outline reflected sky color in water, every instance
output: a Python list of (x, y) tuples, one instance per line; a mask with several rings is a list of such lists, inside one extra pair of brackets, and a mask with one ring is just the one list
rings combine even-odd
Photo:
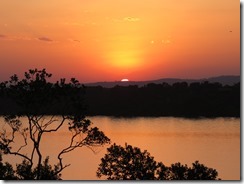
[[(96, 117), (89, 117), (94, 123), (100, 129), (111, 139), (112, 143), (123, 145), (126, 143), (135, 146), (148, 150), (152, 156), (154, 156), (156, 161), (162, 161), (165, 165), (169, 165), (173, 163), (180, 162), (189, 166), (197, 159), (206, 166), (214, 168), (218, 171), (220, 178), (224, 180), (240, 180), (240, 119), (232, 118), (200, 119), (200, 120), (177, 118), (132, 118), (126, 119), (122, 118)], [(62, 174), (62, 179), (75, 180), (92, 180), (97, 179), (95, 173), (101, 158), (105, 155), (107, 147), (102, 147), (94, 148), (93, 151), (84, 147), (76, 150), (64, 156), (64, 163), (71, 164), (71, 166), (65, 169)], [(64, 146), (69, 144), (69, 139), (70, 135), (65, 126), (59, 133), (45, 134), (41, 148), (46, 155), (49, 155), (53, 163), (56, 163), (56, 155)], [(18, 162), (19, 160), (12, 156), (5, 159), (12, 162)]]

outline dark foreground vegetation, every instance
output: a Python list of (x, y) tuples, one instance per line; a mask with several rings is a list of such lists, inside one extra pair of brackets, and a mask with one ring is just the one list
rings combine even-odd
[(112, 88), (104, 88), (100, 86), (94, 87), (86, 87), (86, 101), (89, 106), (88, 115), (125, 116), (129, 117), (132, 116), (164, 116), (187, 117), (240, 117), (240, 83), (230, 86), (226, 85), (224, 86), (219, 83), (210, 83), (206, 81), (201, 83), (193, 83), (189, 84), (185, 82), (175, 83), (171, 85), (166, 83), (158, 84), (148, 84), (143, 87), (133, 86), (116, 86)]
[(107, 149), (107, 153), (105, 155), (101, 160), (101, 162), (97, 171), (97, 177), (105, 177), (109, 180), (221, 180), (218, 177), (217, 179), (218, 173), (215, 169), (206, 167), (205, 165), (199, 163), (199, 161), (192, 162), (192, 167), (189, 167), (180, 163), (171, 164), (171, 166), (166, 166), (161, 162), (156, 162), (149, 152), (145, 150), (143, 151), (139, 148), (129, 145), (125, 144), (125, 148), (119, 145), (113, 144)]
[[(19, 79), (17, 75), (13, 75), (10, 80), (1, 84), (2, 89), (1, 94), (5, 100), (9, 100), (4, 106), (11, 105), (15, 107), (9, 107), (11, 111), (5, 111), (4, 116), (4, 122), (1, 121), (0, 128), (0, 179), (9, 180), (7, 179), (42, 180), (54, 180), (61, 179), (61, 172), (70, 165), (62, 160), (67, 154), (76, 149), (83, 147), (87, 147), (91, 149), (94, 147), (105, 145), (110, 143), (110, 139), (101, 131), (96, 127), (92, 126), (92, 123), (85, 115), (83, 99), (84, 93), (82, 93), (83, 88), (76, 79), (72, 78), (68, 84), (63, 78), (55, 84), (48, 82), (52, 75), (47, 73), (45, 69), (41, 70), (36, 69), (27, 71), (23, 79)], [(49, 164), (49, 157), (44, 154), (41, 146), (44, 136), (53, 132), (58, 132), (62, 127), (67, 128), (69, 142), (68, 146), (64, 144), (62, 149), (56, 155), (52, 155), (54, 165)], [(13, 166), (2, 161), (3, 156), (11, 155), (22, 159), (22, 162)], [(49, 144), (55, 144), (51, 139)], [(51, 116), (44, 116), (49, 113)], [(30, 151), (26, 152), (27, 147)], [(58, 112), (58, 116), (54, 115)]]
[[(127, 144), (123, 147), (119, 145), (113, 144), (107, 150), (107, 152), (103, 158), (102, 158), (96, 173), (98, 178), (102, 178), (106, 177), (107, 180), (221, 180), (218, 177), (218, 173), (214, 168), (209, 168), (198, 161), (192, 162), (192, 167), (188, 167), (185, 163), (183, 166), (180, 162), (169, 165), (171, 166), (166, 166), (161, 162), (156, 162), (153, 157), (146, 150), (142, 151), (138, 148)], [(35, 179), (38, 175), (38, 168), (30, 170), (28, 163), (24, 161), (20, 164), (17, 164), (17, 169), (15, 170), (11, 164), (7, 163), (3, 163), (1, 155), (0, 153), (0, 179), (11, 180), (30, 179)], [(61, 180), (61, 174), (55, 176), (55, 172), (56, 172), (60, 166), (56, 165), (53, 167), (49, 165), (48, 158), (46, 158), (41, 165), (40, 170), (40, 179), (51, 180)]]
[[(166, 84), (158, 85), (151, 84), (142, 88), (134, 86), (124, 87), (117, 87), (109, 89), (97, 87), (90, 87), (86, 89), (76, 79), (72, 78), (67, 84), (64, 78), (54, 84), (48, 81), (52, 75), (47, 73), (45, 69), (41, 70), (36, 69), (25, 72), (24, 79), (19, 79), (18, 75), (13, 75), (10, 80), (0, 84), (0, 92), (1, 112), (5, 120), (0, 125), (0, 179), (7, 180), (17, 180), (21, 179), (28, 180), (60, 180), (62, 171), (70, 165), (63, 162), (63, 157), (72, 151), (81, 147), (87, 147), (92, 150), (95, 147), (110, 144), (110, 139), (101, 131), (96, 127), (93, 126), (91, 121), (86, 118), (86, 102), (91, 109), (88, 115), (96, 115), (94, 108), (97, 107), (97, 114), (112, 115), (175, 115), (188, 115), (192, 116), (191, 112), (185, 111), (186, 108), (191, 109), (194, 116), (199, 115), (205, 115), (201, 113), (195, 114), (202, 108), (203, 112), (214, 116), (218, 115), (225, 116), (238, 116), (239, 114), (240, 85), (228, 86), (222, 86), (218, 84), (193, 84), (188, 87), (185, 83), (175, 84), (172, 87)], [(155, 179), (174, 180), (178, 179), (183, 180), (201, 179), (216, 180), (218, 174), (216, 170), (207, 167), (196, 161), (192, 167), (178, 163), (173, 164), (169, 167), (164, 166), (161, 162), (157, 164), (147, 151), (141, 152), (139, 148), (135, 148), (126, 145), (125, 148), (114, 144), (108, 150), (108, 152), (102, 160), (97, 172), (98, 177), (105, 176), (109, 179)], [(49, 157), (43, 155), (43, 151), (40, 146), (45, 135), (53, 132), (57, 132), (65, 125), (70, 135), (70, 144), (64, 146), (56, 156), (52, 154), (52, 158), (57, 158), (51, 163), (58, 163), (54, 165), (49, 164)], [(3, 161), (4, 156), (9, 155), (15, 156), (21, 158), (23, 162), (12, 165)], [(195, 110), (192, 105), (183, 107), (188, 99), (193, 104), (203, 103), (204, 105), (197, 106)], [(210, 112), (216, 108), (211, 108), (211, 104), (216, 107), (223, 108)], [(26, 152), (25, 147), (32, 151)], [(131, 108), (128, 104), (132, 104)]]

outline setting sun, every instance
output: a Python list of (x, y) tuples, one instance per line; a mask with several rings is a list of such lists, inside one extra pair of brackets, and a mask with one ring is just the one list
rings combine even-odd
[(126, 79), (122, 79), (121, 82), (128, 82), (130, 80)]

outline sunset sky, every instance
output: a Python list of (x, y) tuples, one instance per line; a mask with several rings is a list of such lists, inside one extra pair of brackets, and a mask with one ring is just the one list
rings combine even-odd
[(222, 75), (240, 75), (240, 1), (234, 0), (147, 0), (140, 1), (136, 0), (17, 0), (0, 0), (0, 81), (6, 80), (14, 73), (21, 74), (31, 68), (45, 68), (54, 75), (54, 80), (64, 77), (68, 78), (75, 77), (81, 82), (116, 81), (126, 78), (133, 81), (157, 79), (169, 77), (180, 78), (201, 78)]

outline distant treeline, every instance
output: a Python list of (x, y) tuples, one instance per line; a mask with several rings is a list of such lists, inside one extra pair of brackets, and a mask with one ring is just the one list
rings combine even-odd
[[(10, 114), (23, 113), (22, 110), (27, 109), (28, 113), (61, 114), (73, 114), (73, 107), (80, 106), (85, 108), (79, 111), (90, 116), (100, 115), (128, 117), (141, 116), (165, 116), (188, 117), (240, 117), (240, 83), (231, 86), (214, 83), (205, 82), (199, 83), (198, 82), (189, 84), (185, 82), (180, 82), (170, 85), (167, 83), (157, 84), (151, 83), (141, 87), (135, 85), (127, 86), (116, 86), (112, 88), (106, 88), (99, 86), (79, 87), (69, 84), (64, 85), (58, 84), (45, 84), (46, 87), (30, 88), (36, 89), (31, 91), (19, 86), (16, 88), (0, 87), (0, 114)], [(17, 103), (20, 99), (21, 104)]]
[(104, 88), (100, 86), (92, 87), (87, 87), (86, 90), (85, 100), (88, 105), (88, 115), (124, 116), (128, 117), (139, 116), (165, 116), (188, 117), (240, 117), (240, 83), (230, 86), (226, 85), (224, 86), (219, 83), (211, 83), (207, 82), (198, 83), (198, 82), (189, 84), (185, 82), (181, 82), (170, 85), (167, 83), (157, 84), (151, 83), (141, 87), (135, 85), (127, 86), (116, 86), (112, 88)]

